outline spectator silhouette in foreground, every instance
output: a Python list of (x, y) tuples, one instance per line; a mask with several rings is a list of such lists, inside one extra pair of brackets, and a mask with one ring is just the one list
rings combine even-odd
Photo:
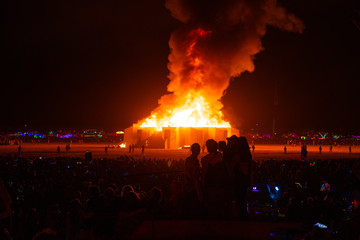
[(219, 141), (218, 145), (218, 149), (222, 154), (226, 149), (226, 142), (224, 141)]
[(251, 176), (251, 164), (252, 156), (250, 150), (249, 145), (245, 137), (237, 137), (234, 135), (228, 138), (228, 147), (226, 152), (224, 156), (224, 160), (227, 165), (227, 168), (232, 185), (233, 186), (234, 196), (239, 206), (240, 216), (241, 217), (246, 219), (248, 215), (246, 203), (245, 197), (246, 198), (247, 189), (250, 184)]
[(11, 198), (7, 190), (5, 185), (1, 179), (0, 182), (0, 231), (7, 229), (5, 230), (7, 231), (11, 231), (12, 219), (13, 212), (11, 208)]
[(223, 161), (223, 156), (221, 152), (217, 151), (218, 145), (216, 141), (212, 139), (208, 139), (206, 143), (208, 154), (201, 159), (202, 171), (202, 185), (204, 189), (204, 202), (207, 213), (209, 217), (215, 217), (219, 218), (224, 217), (225, 213), (225, 196), (226, 192), (225, 189), (227, 185), (227, 175), (226, 168)]
[(192, 144), (190, 149), (192, 153), (185, 161), (184, 180), (184, 190), (182, 198), (184, 215), (187, 217), (195, 217), (199, 214), (200, 204), (203, 200), (203, 196), (200, 185), (200, 167), (198, 157), (200, 153), (200, 145), (197, 143)]

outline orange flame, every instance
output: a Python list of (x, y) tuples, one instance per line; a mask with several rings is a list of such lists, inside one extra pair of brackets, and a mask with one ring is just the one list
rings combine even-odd
[[(159, 131), (161, 131), (163, 127), (206, 127), (231, 128), (230, 124), (222, 119), (223, 115), (221, 111), (222, 104), (218, 102), (214, 105), (209, 104), (209, 102), (214, 102), (214, 98), (210, 101), (204, 93), (204, 89), (199, 89), (191, 89), (179, 96), (177, 95), (177, 101), (179, 105), (174, 107), (172, 104), (167, 105), (163, 103), (158, 110), (152, 113), (150, 117), (147, 118), (140, 123), (140, 127), (144, 128), (147, 127), (155, 128)], [(191, 70), (189, 72), (187, 76), (192, 79), (192, 83), (198, 86), (203, 86), (203, 79), (205, 71), (205, 68), (201, 53), (197, 47), (198, 40), (208, 37), (211, 33), (211, 31), (207, 31), (199, 28), (190, 32), (188, 40), (184, 43), (186, 50), (185, 61), (189, 66)]]

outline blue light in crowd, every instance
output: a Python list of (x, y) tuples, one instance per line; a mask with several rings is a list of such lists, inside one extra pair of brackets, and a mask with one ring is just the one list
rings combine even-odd
[(68, 170), (70, 167), (68, 164), (67, 166)]
[(278, 191), (279, 191), (279, 187), (275, 186), (275, 190)]
[(316, 226), (322, 229), (327, 229), (327, 226), (323, 224), (319, 223), (315, 223), (314, 226)]

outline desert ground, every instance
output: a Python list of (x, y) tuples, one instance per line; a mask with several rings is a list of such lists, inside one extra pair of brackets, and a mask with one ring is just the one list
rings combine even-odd
[[(145, 149), (143, 156), (140, 148), (135, 148), (134, 153), (129, 153), (127, 148), (111, 148), (112, 144), (105, 154), (105, 147), (108, 144), (72, 144), (70, 149), (67, 153), (65, 149), (66, 144), (57, 144), (53, 143), (49, 144), (36, 144), (26, 143), (22, 145), (21, 157), (77, 157), (84, 158), (85, 152), (90, 151), (92, 154), (93, 158), (116, 158), (125, 155), (133, 156), (135, 158), (142, 158), (147, 159), (151, 158), (162, 159), (175, 159), (173, 160), (183, 159), (190, 155), (190, 149), (175, 149), (171, 150), (159, 149)], [(284, 152), (284, 145), (255, 145), (255, 151), (251, 151), (254, 160), (267, 160), (271, 159), (278, 160), (284, 160), (299, 159), (301, 147), (298, 145), (295, 146), (287, 145), (287, 153)], [(352, 146), (352, 150), (350, 154), (349, 150), (349, 146), (345, 145), (333, 147), (332, 153), (329, 150), (330, 146), (322, 145), (322, 153), (319, 152), (319, 146), (315, 145), (310, 145), (307, 147), (308, 151), (308, 159), (347, 159), (360, 158), (360, 146)], [(18, 149), (18, 145), (0, 145), (0, 156), (12, 156), (17, 155)], [(200, 154), (200, 158), (206, 154), (206, 149), (205, 152)], [(57, 152), (57, 146), (60, 146), (60, 153)]]

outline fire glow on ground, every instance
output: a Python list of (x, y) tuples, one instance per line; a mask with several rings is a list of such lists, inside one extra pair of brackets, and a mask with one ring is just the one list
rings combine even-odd
[[(156, 149), (145, 149), (144, 156), (142, 154), (140, 148), (135, 148), (134, 153), (128, 153), (128, 148), (109, 148), (107, 153), (105, 153), (105, 144), (72, 144), (70, 150), (66, 153), (65, 148), (66, 144), (22, 144), (22, 152), (21, 157), (77, 157), (84, 158), (85, 152), (88, 151), (92, 152), (92, 156), (95, 158), (117, 158), (123, 155), (128, 155), (137, 158), (153, 159), (168, 159), (175, 160), (184, 159), (190, 155), (190, 149), (176, 149), (172, 150)], [(255, 151), (252, 151), (253, 160), (267, 160), (271, 159), (278, 160), (296, 160), (300, 159), (300, 154), (301, 148), (299, 145), (293, 146), (287, 146), (287, 153), (284, 153), (284, 145), (255, 145)], [(360, 146), (352, 146), (352, 150), (350, 154), (348, 145), (333, 147), (332, 152), (329, 151), (330, 146), (322, 145), (322, 153), (319, 152), (319, 145), (307, 145), (308, 155), (308, 159), (349, 159), (360, 158)], [(0, 145), (0, 156), (12, 156), (17, 155), (18, 145)], [(200, 154), (199, 158), (207, 154), (206, 149), (205, 152)], [(56, 153), (57, 146), (60, 146), (60, 153)]]

